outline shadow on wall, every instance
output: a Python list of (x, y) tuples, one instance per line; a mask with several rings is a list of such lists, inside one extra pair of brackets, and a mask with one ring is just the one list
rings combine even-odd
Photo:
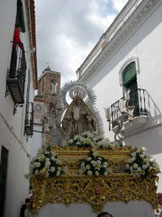
[(161, 124), (162, 122), (162, 114), (159, 108), (153, 99), (150, 95), (146, 89), (147, 98), (146, 96), (146, 108), (148, 111), (148, 116), (149, 118), (148, 125), (155, 126), (158, 124)]
[(146, 107), (148, 114), (148, 121), (146, 125), (137, 133), (125, 139), (125, 144), (130, 145), (136, 146), (139, 148), (142, 146), (146, 147), (147, 150), (148, 148), (148, 153), (153, 155), (162, 153), (162, 114), (159, 108), (153, 99), (148, 92), (147, 90), (146, 92), (145, 101)]

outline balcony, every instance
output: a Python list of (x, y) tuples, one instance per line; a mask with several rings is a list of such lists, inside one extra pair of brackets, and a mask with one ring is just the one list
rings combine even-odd
[(26, 67), (25, 53), (23, 49), (17, 48), (17, 51), (16, 48), (14, 53), (12, 50), (12, 53), (10, 69), (7, 76), (7, 85), (9, 92), (10, 92), (14, 102), (19, 104), (23, 104), (24, 102), (24, 87), (25, 83)]
[(31, 136), (33, 135), (33, 117), (34, 111), (33, 104), (32, 102), (28, 102), (26, 105), (26, 109), (25, 124), (25, 131), (26, 135)]
[[(146, 95), (147, 97), (146, 90), (144, 89), (136, 89), (138, 90), (134, 93), (131, 93), (130, 95), (130, 99), (128, 104), (126, 107), (128, 112), (128, 106), (134, 106), (134, 110), (133, 115), (134, 117), (133, 122), (130, 123), (128, 120), (128, 115), (125, 115), (125, 120), (124, 124), (125, 132), (125, 136), (127, 136), (131, 134), (132, 132), (136, 132), (137, 131), (147, 123), (148, 115), (148, 110), (146, 106)], [(111, 127), (115, 134), (118, 129), (118, 125), (120, 113), (120, 100), (123, 99), (124, 99), (124, 97), (122, 98), (111, 105)]]

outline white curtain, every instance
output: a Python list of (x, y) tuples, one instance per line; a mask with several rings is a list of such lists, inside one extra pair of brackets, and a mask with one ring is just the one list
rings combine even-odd
[[(130, 201), (127, 205), (123, 202), (110, 202), (106, 204), (105, 205), (103, 211), (106, 211), (113, 215), (113, 217), (155, 217), (153, 208), (151, 204), (147, 202), (142, 200), (143, 201)], [(90, 205), (86, 203), (84, 204), (78, 204), (80, 203), (74, 204), (74, 203), (68, 206), (67, 206), (63, 204), (59, 204), (51, 205), (53, 204), (48, 204), (40, 209), (38, 215), (35, 216), (37, 217), (96, 217), (97, 215), (96, 213), (92, 211), (92, 209)]]

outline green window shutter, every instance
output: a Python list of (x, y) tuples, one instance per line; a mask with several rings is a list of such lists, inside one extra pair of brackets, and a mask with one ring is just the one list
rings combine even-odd
[(128, 66), (127, 65), (123, 72), (123, 85), (126, 86), (132, 82), (132, 81), (136, 79), (136, 69), (135, 62), (131, 62)]

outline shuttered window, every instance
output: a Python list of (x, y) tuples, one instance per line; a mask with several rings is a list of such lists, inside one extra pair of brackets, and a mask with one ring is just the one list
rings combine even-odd
[(125, 87), (129, 85), (132, 81), (136, 79), (136, 67), (135, 62), (132, 62), (128, 65), (127, 65), (123, 72), (123, 84)]

